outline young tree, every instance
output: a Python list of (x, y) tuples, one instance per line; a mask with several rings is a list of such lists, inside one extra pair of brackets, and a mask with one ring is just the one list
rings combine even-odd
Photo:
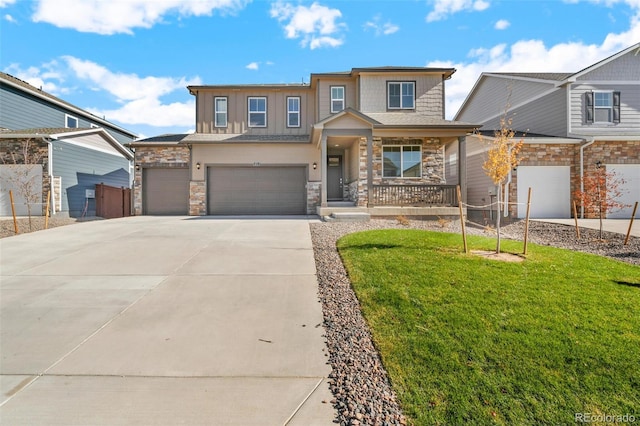
[(507, 117), (508, 107), (505, 112), (500, 121), (500, 128), (494, 132), (494, 138), (488, 151), (486, 160), (483, 164), (483, 169), (497, 187), (497, 217), (496, 221), (497, 239), (496, 253), (500, 253), (501, 247), (501, 229), (500, 212), (502, 204), (502, 194), (505, 183), (511, 170), (519, 164), (520, 160), (518, 156), (523, 144), (523, 139), (515, 140), (516, 133), (512, 128), (512, 119)]
[(42, 203), (42, 197), (41, 186), (37, 181), (42, 179), (42, 174), (34, 175), (35, 170), (39, 167), (45, 154), (37, 143), (35, 143), (30, 139), (26, 139), (14, 144), (15, 149), (10, 149), (7, 155), (0, 157), (2, 163), (15, 166), (22, 166), (14, 168), (6, 179), (9, 184), (16, 189), (20, 196), (25, 200), (29, 222), (29, 230), (32, 231), (32, 205)]
[(595, 169), (590, 173), (582, 177), (582, 190), (576, 190), (574, 193), (576, 200), (589, 215), (596, 215), (599, 219), (599, 238), (603, 240), (603, 218), (607, 214), (628, 206), (617, 201), (623, 193), (622, 187), (625, 183), (624, 179), (618, 177), (615, 172), (607, 171), (605, 167), (598, 161)]

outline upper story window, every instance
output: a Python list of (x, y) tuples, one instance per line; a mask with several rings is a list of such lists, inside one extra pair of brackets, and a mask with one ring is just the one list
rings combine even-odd
[(227, 97), (214, 97), (214, 127), (227, 127)]
[(341, 111), (345, 109), (345, 86), (333, 86), (329, 89), (331, 89), (331, 113), (336, 113)]
[(248, 127), (267, 127), (267, 97), (248, 97)]
[(586, 123), (620, 123), (620, 92), (610, 91), (593, 91), (585, 93), (585, 104), (586, 108), (585, 111)]
[(300, 97), (287, 97), (287, 127), (300, 127)]
[(388, 82), (388, 109), (415, 109), (415, 82)]
[(79, 127), (79, 123), (78, 118), (67, 114), (65, 114), (65, 127), (68, 128), (77, 128)]
[(402, 177), (417, 178), (421, 177), (421, 159), (422, 157), (420, 145), (408, 145), (404, 146), (383, 146), (383, 177), (387, 178)]

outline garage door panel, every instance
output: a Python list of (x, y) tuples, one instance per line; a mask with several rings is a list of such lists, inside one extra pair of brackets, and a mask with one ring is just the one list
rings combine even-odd
[(528, 197), (528, 189), (532, 187), (532, 196), (530, 218), (570, 218), (571, 214), (570, 199), (570, 166), (518, 166), (517, 176), (518, 217), (523, 219), (526, 215), (526, 201)]
[(188, 214), (189, 206), (189, 170), (185, 168), (147, 168), (143, 170), (143, 204), (144, 214), (153, 215), (184, 215)]
[(235, 166), (213, 166), (208, 168), (208, 214), (244, 215), (263, 214), (306, 214), (306, 169), (302, 167), (270, 166), (253, 167)]
[(607, 171), (615, 173), (616, 177), (624, 181), (620, 188), (622, 195), (617, 201), (628, 206), (627, 207), (608, 214), (607, 218), (629, 219), (633, 211), (634, 202), (640, 202), (640, 164), (625, 164), (617, 165), (607, 164), (606, 167)]

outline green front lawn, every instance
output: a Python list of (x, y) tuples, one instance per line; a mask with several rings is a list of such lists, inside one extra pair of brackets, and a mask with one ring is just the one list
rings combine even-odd
[[(338, 247), (370, 328), (405, 414), (417, 425), (498, 424), (574, 424), (576, 412), (606, 415), (632, 414), (640, 422), (640, 267), (592, 255), (530, 244), (527, 259), (519, 264), (486, 259), (463, 253), (460, 235), (414, 230), (381, 230), (347, 235), (338, 241)], [(471, 236), (469, 243), (472, 249), (493, 250), (496, 240)], [(503, 252), (521, 253), (522, 242), (502, 241)]]

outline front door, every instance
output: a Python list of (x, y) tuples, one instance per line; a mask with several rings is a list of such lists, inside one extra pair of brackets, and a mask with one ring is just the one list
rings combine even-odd
[(329, 155), (327, 158), (327, 200), (343, 200), (343, 181), (342, 160), (342, 156), (338, 155)]

